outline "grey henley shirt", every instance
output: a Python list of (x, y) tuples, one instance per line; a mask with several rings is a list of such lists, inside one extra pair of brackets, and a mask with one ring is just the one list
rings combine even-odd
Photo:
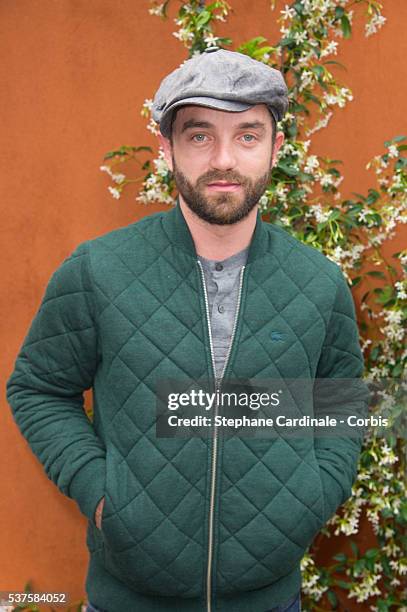
[(221, 376), (230, 345), (238, 298), (241, 268), (246, 264), (249, 247), (224, 260), (210, 260), (198, 255), (203, 269), (209, 305), (210, 321), (217, 379)]

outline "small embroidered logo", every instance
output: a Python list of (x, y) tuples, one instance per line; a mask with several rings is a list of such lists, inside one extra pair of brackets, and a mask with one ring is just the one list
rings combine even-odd
[(283, 340), (283, 335), (281, 332), (277, 331), (272, 331), (270, 335), (271, 339), (271, 340), (275, 341), (279, 341)]

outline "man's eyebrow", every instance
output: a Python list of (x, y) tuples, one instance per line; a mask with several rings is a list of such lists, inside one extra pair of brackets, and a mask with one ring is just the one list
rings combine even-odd
[[(193, 128), (213, 128), (217, 126), (209, 122), (205, 121), (200, 121), (193, 119), (189, 119), (182, 125), (181, 134), (188, 129)], [(258, 129), (261, 131), (266, 131), (266, 124), (260, 121), (256, 121), (252, 122), (244, 122), (234, 126), (238, 129)]]

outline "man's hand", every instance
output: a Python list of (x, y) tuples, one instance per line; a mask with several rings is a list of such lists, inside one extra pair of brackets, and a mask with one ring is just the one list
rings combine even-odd
[(100, 531), (101, 527), (102, 515), (105, 498), (103, 497), (99, 502), (95, 512), (95, 524)]

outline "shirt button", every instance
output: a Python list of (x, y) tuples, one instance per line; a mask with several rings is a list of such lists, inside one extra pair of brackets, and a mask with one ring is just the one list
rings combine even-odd
[(215, 270), (218, 271), (222, 271), (223, 269), (223, 265), (220, 263), (216, 263), (215, 266)]
[(218, 311), (219, 313), (223, 313), (225, 311), (225, 307), (223, 305), (219, 305), (218, 307)]

